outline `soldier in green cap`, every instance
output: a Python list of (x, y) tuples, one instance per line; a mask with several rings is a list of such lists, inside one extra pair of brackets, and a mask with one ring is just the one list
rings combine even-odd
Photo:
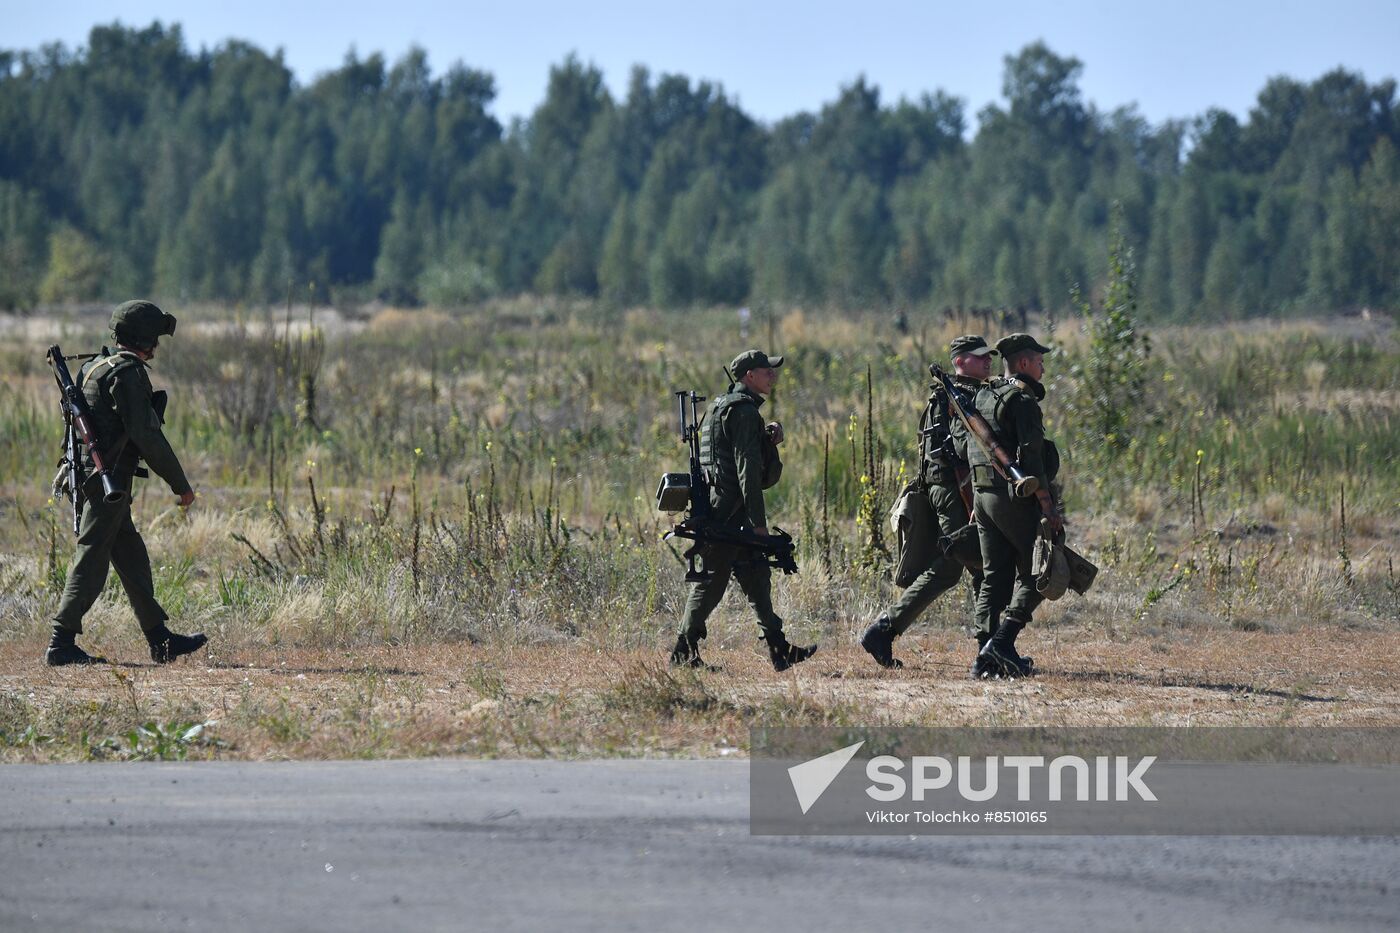
[[(992, 633), (978, 653), (972, 669), (972, 676), (1025, 676), (1033, 670), (1032, 660), (1017, 654), (1015, 641), (1042, 600), (1031, 569), (1032, 551), (1043, 514), (1036, 498), (1016, 498), (994, 465), (990, 454), (974, 443), (968, 446), (974, 490), (974, 511), (978, 527), (984, 574), (977, 607), (978, 629)], [(1026, 474), (1036, 476), (1042, 489), (1049, 489), (1058, 472), (1059, 456), (1054, 443), (1045, 438), (1041, 403), (1045, 396), (1043, 355), (1052, 351), (1027, 334), (1018, 333), (1000, 339), (996, 346), (1004, 361), (1005, 375), (979, 390), (975, 405), (1002, 447), (1015, 459)], [(1062, 524), (1058, 512), (1049, 517), (1053, 534), (1060, 534)]]
[[(782, 427), (776, 421), (765, 425), (759, 410), (778, 379), (783, 359), (755, 349), (739, 354), (729, 367), (735, 382), (711, 403), (701, 426), (700, 461), (710, 486), (710, 502), (715, 521), (735, 530), (747, 529), (760, 536), (769, 535), (763, 491), (777, 483), (783, 466), (777, 449), (783, 439)], [(745, 555), (740, 547), (710, 543), (700, 553), (700, 566), (709, 578), (691, 584), (681, 629), (670, 659), (675, 666), (703, 667), (698, 643), (707, 636), (706, 621), (721, 600), (731, 576), (737, 580), (756, 615), (775, 670), (782, 671), (811, 657), (818, 648), (790, 645), (783, 631), (783, 621), (772, 608), (770, 569), (765, 560)]]
[[(963, 497), (962, 481), (966, 476), (967, 442), (966, 429), (952, 412), (942, 383), (935, 382), (920, 424), (921, 475), (938, 527), (935, 535), (950, 536), (970, 521), (970, 502)], [(899, 668), (903, 664), (892, 656), (892, 641), (905, 632), (934, 600), (957, 584), (965, 568), (951, 556), (938, 555), (902, 594), (901, 598), (864, 632), (859, 644), (884, 668)], [(978, 334), (956, 337), (949, 345), (954, 371), (953, 380), (974, 396), (991, 374), (992, 357), (998, 353)], [(973, 593), (979, 592), (981, 573), (972, 573)], [(979, 631), (979, 646), (990, 636)]]
[(98, 356), (83, 366), (75, 381), (92, 412), (96, 437), (105, 449), (105, 457), (125, 495), (119, 502), (109, 503), (98, 493), (90, 450), (85, 455), (90, 492), (83, 507), (75, 555), (70, 566), (45, 659), (52, 666), (101, 662), (78, 647), (75, 640), (82, 631), (82, 618), (102, 592), (110, 566), (115, 568), (149, 645), (152, 659), (162, 664), (201, 648), (207, 641), (205, 634), (179, 635), (166, 628), (167, 615), (155, 599), (150, 560), (143, 539), (131, 519), (131, 492), (133, 477), (148, 475), (140, 464), (142, 460), (169, 485), (182, 509), (194, 504), (195, 494), (165, 436), (147, 369), (162, 336), (173, 335), (177, 320), (147, 300), (132, 300), (117, 306), (110, 321), (117, 348), (115, 353), (104, 347)]

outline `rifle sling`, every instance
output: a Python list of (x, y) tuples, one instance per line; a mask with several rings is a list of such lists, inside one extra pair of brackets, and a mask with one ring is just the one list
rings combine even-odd
[[(103, 357), (89, 369), (80, 369), (74, 385), (81, 391), (86, 381), (101, 366), (113, 366), (122, 360), (120, 353)], [(102, 458), (112, 464), (114, 474), (117, 462), (129, 442), (129, 434), (123, 431)], [(139, 455), (133, 470), (133, 475), (142, 478), (148, 477), (149, 473), (140, 463)], [(65, 357), (65, 359), (90, 359), (99, 358), (101, 354), (90, 354), (73, 357)], [(78, 436), (77, 442), (82, 444), (82, 439)]]

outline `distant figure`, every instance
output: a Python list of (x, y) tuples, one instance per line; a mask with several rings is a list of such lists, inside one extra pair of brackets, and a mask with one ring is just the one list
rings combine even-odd
[(901, 335), (907, 335), (909, 330), (907, 313), (901, 309), (896, 315), (894, 323), (896, 331)]
[[(199, 649), (208, 641), (203, 633), (187, 636), (168, 631), (166, 614), (155, 598), (150, 559), (144, 542), (131, 517), (131, 487), (134, 477), (147, 475), (140, 465), (142, 460), (169, 485), (181, 508), (191, 507), (196, 496), (174, 451), (163, 434), (161, 409), (155, 404), (150, 379), (146, 371), (162, 336), (174, 334), (177, 319), (148, 301), (138, 300), (121, 303), (112, 315), (111, 326), (118, 351), (114, 354), (106, 348), (84, 366), (75, 380), (92, 412), (96, 437), (106, 449), (106, 457), (127, 495), (111, 504), (90, 489), (81, 516), (76, 549), (68, 574), (45, 658), (49, 666), (102, 663), (76, 645), (76, 636), (82, 632), (82, 618), (103, 591), (110, 566), (115, 568), (148, 643), (152, 660), (162, 664)], [(97, 480), (90, 452), (86, 453), (90, 486)]]
[(749, 334), (749, 328), (751, 317), (750, 309), (746, 306), (742, 306), (738, 310), (739, 331), (741, 340), (747, 341)]

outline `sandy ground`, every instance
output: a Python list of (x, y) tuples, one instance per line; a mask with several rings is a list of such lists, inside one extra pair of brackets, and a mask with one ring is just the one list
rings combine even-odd
[[(897, 643), (904, 670), (882, 672), (853, 644), (827, 644), (813, 661), (776, 675), (756, 648), (738, 640), (705, 656), (723, 669), (694, 676), (667, 669), (663, 651), (610, 651), (581, 644), (545, 647), (504, 647), (457, 644), (335, 650), (272, 648), (223, 652), (215, 642), (207, 654), (157, 668), (126, 643), (106, 648), (114, 664), (88, 668), (49, 669), (40, 662), (41, 644), (0, 644), (0, 689), (11, 739), (0, 753), (8, 761), (84, 757), (82, 747), (139, 722), (210, 722), (220, 744), (190, 750), (197, 755), (239, 758), (395, 757), (442, 754), (520, 757), (594, 755), (711, 757), (746, 754), (748, 727), (755, 724), (987, 726), (1046, 725), (1400, 725), (1400, 634), (1321, 629), (1286, 633), (1181, 632), (1112, 640), (1097, 632), (1056, 629), (1022, 636), (1021, 650), (1035, 656), (1040, 675), (1021, 681), (971, 681), (965, 674), (973, 643), (951, 635), (916, 635)], [(55, 739), (46, 745), (13, 740), (28, 721)]]

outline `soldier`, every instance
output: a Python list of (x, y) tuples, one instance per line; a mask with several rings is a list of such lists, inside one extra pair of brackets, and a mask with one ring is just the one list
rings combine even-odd
[[(712, 512), (716, 523), (738, 530), (747, 529), (760, 536), (768, 536), (763, 490), (777, 484), (782, 466), (777, 447), (783, 440), (783, 430), (777, 422), (764, 424), (759, 409), (777, 381), (784, 358), (753, 349), (740, 354), (730, 365), (735, 384), (711, 403), (701, 428), (700, 461), (709, 482)], [(684, 614), (683, 625), (670, 659), (674, 666), (704, 667), (697, 647), (707, 634), (706, 621), (721, 599), (731, 576), (735, 577), (756, 614), (775, 671), (782, 671), (811, 657), (818, 648), (789, 645), (783, 631), (783, 620), (772, 610), (770, 569), (765, 560), (745, 555), (740, 547), (711, 543), (701, 551), (700, 565), (710, 578), (692, 584)]]
[[(1037, 499), (1015, 497), (993, 465), (990, 455), (974, 442), (968, 446), (974, 490), (974, 512), (978, 527), (984, 574), (977, 607), (978, 628), (993, 633), (980, 650), (972, 670), (972, 676), (1024, 676), (1032, 670), (1031, 660), (1018, 655), (1014, 642), (1042, 600), (1031, 569), (1032, 552), (1042, 515)], [(1054, 444), (1045, 438), (1040, 402), (1045, 398), (1043, 354), (1051, 351), (1026, 333), (1015, 333), (999, 340), (996, 346), (1004, 361), (1006, 376), (983, 387), (976, 396), (976, 406), (1003, 448), (1017, 460), (1024, 473), (1037, 477), (1042, 488), (1049, 489), (1058, 472), (1059, 456)], [(1058, 536), (1063, 526), (1057, 513), (1050, 517), (1051, 531)]]
[(89, 490), (81, 517), (76, 552), (69, 570), (45, 659), (50, 666), (102, 662), (81, 649), (74, 640), (82, 631), (81, 619), (102, 592), (110, 565), (115, 568), (157, 663), (164, 663), (199, 649), (208, 640), (204, 634), (180, 635), (166, 629), (167, 615), (155, 599), (151, 568), (146, 546), (131, 517), (131, 489), (133, 477), (148, 475), (140, 466), (141, 459), (167, 483), (183, 509), (193, 504), (195, 495), (176, 456), (163, 433), (147, 369), (161, 336), (174, 334), (176, 319), (148, 301), (130, 300), (116, 307), (110, 323), (118, 349), (114, 354), (104, 346), (100, 355), (83, 366), (75, 381), (91, 408), (96, 436), (107, 449), (106, 459), (126, 496), (118, 503), (105, 503), (98, 487), (90, 452), (85, 453)]
[[(965, 500), (961, 486), (966, 477), (966, 429), (952, 412), (941, 384), (935, 382), (921, 426), (921, 472), (938, 525), (935, 535), (947, 537), (968, 524), (970, 517), (970, 497)], [(964, 568), (950, 556), (941, 555), (906, 589), (896, 604), (880, 616), (863, 634), (859, 644), (884, 668), (902, 668), (902, 663), (892, 656), (892, 641), (905, 632), (932, 602), (958, 583)], [(954, 339), (949, 346), (954, 369), (953, 380), (974, 396), (991, 373), (991, 357), (997, 354), (979, 335), (966, 335)], [(979, 591), (981, 573), (972, 573), (973, 592)], [(979, 649), (991, 635), (978, 630)]]

